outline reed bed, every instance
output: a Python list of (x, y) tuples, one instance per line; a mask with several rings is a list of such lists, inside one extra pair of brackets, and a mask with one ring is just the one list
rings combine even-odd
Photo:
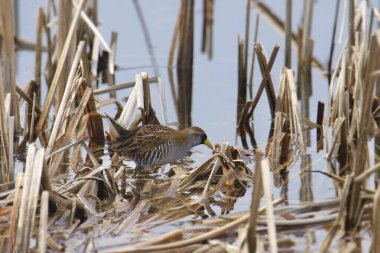
[[(148, 173), (133, 177), (133, 169), (122, 156), (107, 151), (108, 141), (117, 138), (117, 127), (128, 129), (147, 124), (168, 124), (164, 82), (158, 75), (157, 65), (143, 13), (138, 1), (133, 1), (144, 30), (156, 76), (151, 76), (146, 72), (137, 73), (134, 80), (116, 84), (116, 55), (118, 32), (112, 32), (109, 45), (98, 28), (97, 1), (49, 1), (46, 8), (39, 8), (35, 43), (31, 43), (35, 56), (35, 78), (22, 89), (15, 81), (15, 46), (26, 47), (19, 38), (14, 40), (13, 22), (1, 23), (0, 36), (1, 62), (0, 108), (1, 158), (0, 189), (0, 246), (3, 252), (56, 252), (60, 251), (109, 252), (277, 252), (297, 243), (294, 235), (305, 229), (327, 230), (317, 247), (321, 253), (338, 247), (340, 251), (358, 251), (369, 242), (372, 252), (380, 252), (379, 215), (380, 195), (379, 180), (379, 120), (378, 81), (380, 65), (380, 31), (373, 24), (380, 19), (379, 11), (364, 1), (356, 6), (354, 1), (348, 1), (348, 36), (335, 67), (332, 63), (334, 38), (331, 47), (331, 58), (326, 69), (313, 55), (314, 40), (311, 36), (313, 1), (305, 1), (305, 16), (297, 34), (291, 31), (292, 1), (287, 1), (286, 21), (282, 22), (263, 2), (247, 0), (246, 19), (246, 38), (238, 38), (238, 70), (237, 129), (243, 148), (226, 142), (216, 145), (212, 155), (197, 167), (189, 157), (179, 161), (170, 168), (154, 168)], [(169, 61), (169, 80), (180, 127), (191, 125), (191, 96), (193, 71), (194, 1), (182, 1), (175, 27)], [(263, 45), (258, 42), (259, 22), (257, 17), (253, 42), (249, 42), (251, 10), (266, 18), (285, 34), (285, 61), (276, 91), (272, 71), (280, 46), (276, 43), (268, 60)], [(265, 89), (272, 123), (263, 152), (255, 139), (253, 114)], [(330, 89), (326, 113), (325, 104), (311, 105), (313, 67), (327, 72)], [(213, 25), (214, 1), (204, 0), (202, 50), (211, 59), (213, 55)], [(321, 173), (335, 183), (336, 198), (313, 201), (311, 173)], [(276, 189), (293, 187), (287, 171), (301, 158), (301, 176), (300, 203), (290, 203), (285, 190), (276, 198)], [(314, 128), (317, 132), (317, 150), (324, 150), (328, 170), (314, 170), (307, 148), (311, 146), (310, 133)], [(0, 2), (1, 20), (15, 21), (12, 0)], [(242, 212), (233, 212), (236, 204), (249, 190), (251, 205)], [(252, 83), (255, 59), (262, 78), (254, 94)], [(159, 108), (154, 108), (150, 89), (153, 84), (158, 84)], [(126, 104), (117, 98), (118, 90), (131, 89)], [(117, 111), (109, 117), (101, 108), (110, 104), (116, 105)], [(316, 122), (309, 119), (309, 106), (318, 106)], [(297, 47), (298, 66), (291, 61), (291, 44)], [(174, 83), (173, 66), (176, 48), (178, 87)], [(375, 142), (375, 163), (371, 162), (370, 143)], [(23, 161), (22, 171), (15, 166), (16, 156)], [(363, 241), (363, 232), (370, 233), (372, 242)], [(46, 66), (42, 67), (42, 54), (46, 55)], [(47, 93), (43, 94), (43, 84), (47, 84)], [(58, 22), (53, 22), (52, 14), (58, 17)], [(107, 87), (100, 87), (99, 82), (106, 83)], [(252, 47), (252, 61), (248, 56)], [(371, 19), (367, 23), (367, 11)], [(335, 20), (333, 39), (336, 32)], [(53, 122), (48, 120), (54, 114)]]

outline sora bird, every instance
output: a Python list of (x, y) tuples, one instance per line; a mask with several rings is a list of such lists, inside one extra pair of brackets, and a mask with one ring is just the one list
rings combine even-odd
[(203, 144), (213, 150), (213, 147), (206, 134), (201, 128), (194, 126), (178, 131), (165, 126), (157, 125), (144, 125), (131, 130), (127, 130), (119, 124), (113, 119), (107, 115), (112, 125), (118, 134), (118, 138), (110, 143), (110, 150), (114, 152), (119, 153), (134, 161), (136, 164), (135, 175), (146, 169), (167, 164), (178, 160), (188, 155), (191, 148), (198, 145)]

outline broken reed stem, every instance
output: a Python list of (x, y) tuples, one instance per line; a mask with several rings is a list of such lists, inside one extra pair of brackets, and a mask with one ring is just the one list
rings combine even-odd
[(254, 73), (255, 57), (256, 53), (255, 49), (255, 45), (257, 42), (258, 33), (259, 27), (259, 20), (260, 22), (259, 14), (257, 14), (256, 17), (256, 21), (254, 38), (252, 50), (252, 55), (250, 72), (249, 81), (249, 85), (250, 99), (253, 99), (253, 81)]
[[(378, 32), (372, 36), (371, 47), (369, 52), (371, 52), (368, 56), (368, 64), (365, 75), (365, 84), (362, 89), (361, 106), (361, 110), (358, 133), (360, 137), (357, 142), (355, 159), (354, 157), (353, 175), (356, 176), (360, 175), (366, 168), (367, 164), (366, 153), (367, 139), (369, 131), (369, 124), (373, 97), (374, 87), (377, 78), (371, 75), (375, 70), (379, 68), (378, 56), (380, 53), (380, 33)], [(363, 187), (358, 182), (353, 184), (352, 192), (350, 195), (348, 208), (347, 223), (348, 225), (346, 229), (350, 230), (356, 226), (362, 207), (361, 188)]]
[(13, 252), (14, 243), (15, 243), (17, 235), (17, 227), (19, 216), (20, 207), (22, 198), (22, 188), (24, 184), (24, 174), (22, 173), (18, 173), (16, 178), (15, 191), (11, 216), (10, 221), (9, 235), (8, 246), (8, 251), (9, 253)]
[[(282, 34), (285, 34), (285, 25), (283, 21), (274, 13), (271, 10), (263, 1), (254, 1), (254, 6), (258, 13), (263, 17), (272, 25)], [(320, 72), (322, 76), (325, 76), (325, 71), (324, 66), (314, 55), (312, 59), (313, 66), (315, 66)], [(299, 38), (300, 39), (302, 40), (302, 35), (298, 34), (292, 33), (292, 44), (295, 48), (299, 47), (300, 43), (298, 43)]]
[(49, 192), (47, 191), (43, 191), (41, 196), (40, 213), (39, 229), (38, 246), (38, 253), (42, 253), (46, 252), (47, 246), (48, 230), (48, 212)]
[(287, 0), (286, 3), (286, 13), (285, 32), (285, 67), (291, 69), (292, 67), (291, 61), (292, 55), (291, 51), (292, 35), (292, 0)]
[(202, 43), (202, 47), (201, 51), (202, 53), (206, 53), (207, 51), (208, 59), (212, 59), (213, 53), (213, 25), (214, 5), (214, 0), (203, 0), (203, 14)]
[(348, 30), (347, 49), (348, 55), (347, 59), (348, 61), (348, 65), (351, 65), (351, 59), (353, 52), (353, 48), (355, 41), (355, 23), (354, 25), (355, 19), (355, 0), (349, 0), (349, 4), (348, 23)]
[(239, 123), (239, 119), (241, 118), (244, 105), (246, 104), (246, 88), (247, 90), (246, 83), (246, 72), (245, 68), (246, 68), (244, 60), (244, 41), (239, 35), (238, 40), (238, 88), (237, 109), (237, 124)]
[(328, 85), (332, 84), (331, 83), (332, 71), (332, 64), (335, 46), (335, 40), (337, 27), (340, 5), (340, 0), (336, 0), (335, 13), (333, 28), (332, 35), (331, 43), (330, 48), (329, 58), (327, 66)]
[(277, 242), (276, 229), (276, 224), (274, 218), (273, 205), (271, 185), (272, 179), (271, 181), (270, 168), (269, 163), (267, 159), (263, 159), (261, 162), (262, 168), (261, 166), (262, 172), (262, 179), (264, 195), (267, 204), (266, 207), (266, 220), (269, 238), (270, 251), (273, 252), (277, 252), (278, 250)]
[[(0, 15), (2, 19), (2, 30), (0, 36), (2, 38), (0, 44), (0, 55), (2, 63), (0, 69), (2, 72), (1, 78), (2, 84), (0, 85), (4, 85), (4, 93), (10, 93), (11, 99), (10, 101), (9, 116), (15, 116), (15, 125), (18, 129), (19, 125), (19, 108), (18, 101), (16, 93), (16, 76), (15, 47), (15, 40), (14, 42), (15, 30), (14, 5), (12, 0), (5, 0), (0, 2)], [(1, 104), (2, 108), (5, 104)]]
[(373, 202), (372, 221), (372, 231), (373, 235), (372, 246), (372, 252), (376, 253), (380, 253), (380, 219), (380, 186), (378, 186), (378, 187), (375, 194), (373, 198)]
[(313, 15), (314, 3), (313, 1), (304, 0), (304, 15), (303, 20), (304, 20), (302, 32), (303, 37), (302, 38), (302, 58), (305, 59), (307, 54), (307, 50), (306, 46), (308, 41), (311, 37), (312, 19)]
[(249, 102), (250, 106), (248, 111), (247, 113), (245, 125), (246, 125), (245, 130), (249, 133), (251, 140), (252, 146), (255, 147), (256, 145), (256, 141), (249, 125), (249, 119), (251, 118), (261, 96), (264, 89), (268, 83), (267, 84), (267, 79), (270, 78), (270, 72), (273, 66), (279, 47), (278, 43), (273, 50), (268, 64), (267, 68), (269, 72), (266, 72), (263, 78), (256, 94), (255, 99), (251, 102)]
[(179, 41), (177, 57), (177, 69), (178, 91), (176, 103), (178, 107), (178, 118), (181, 129), (192, 125), (191, 110), (192, 112), (192, 101), (193, 79), (193, 62), (194, 40), (194, 8), (195, 0), (181, 0), (181, 19), (179, 30)]
[[(64, 49), (66, 42), (67, 37), (69, 36), (70, 22), (72, 19), (72, 15), (73, 15), (72, 11), (74, 8), (73, 3), (70, 1), (60, 0), (59, 3), (58, 15), (57, 36), (57, 53), (59, 57), (64, 53)], [(75, 48), (76, 38), (77, 37), (76, 33), (73, 33), (72, 38), (69, 42), (70, 44), (67, 50), (67, 57), (64, 58), (64, 65), (62, 66), (60, 79), (57, 79), (58, 83), (56, 91), (56, 104), (55, 109), (57, 113), (59, 108), (61, 104), (61, 100), (64, 94), (65, 90), (66, 81), (69, 75), (69, 67), (72, 63)]]
[(83, 100), (83, 95), (88, 89), (91, 90), (87, 104), (84, 113), (89, 115), (89, 123), (87, 127), (88, 131), (88, 135), (90, 140), (90, 142), (98, 144), (104, 144), (105, 138), (102, 117), (97, 111), (96, 105), (96, 101), (93, 90), (91, 87), (91, 76), (90, 67), (88, 61), (87, 55), (85, 51), (83, 51), (80, 63), (81, 69), (82, 74), (84, 78), (84, 82), (80, 87), (81, 94), (80, 95)]
[[(63, 95), (60, 106), (55, 119), (53, 128), (52, 129), (49, 141), (46, 151), (46, 155), (49, 155), (51, 153), (56, 141), (57, 136), (61, 127), (61, 124), (63, 120), (64, 113), (69, 97), (71, 90), (74, 84), (74, 78), (76, 74), (80, 59), (81, 59), (83, 50), (84, 50), (85, 43), (86, 42), (82, 41), (78, 45), (76, 54), (71, 67), (64, 94)], [(46, 106), (45, 104), (44, 110), (42, 113), (42, 115), (45, 110)], [(42, 116), (41, 114), (40, 119), (40, 121)], [(50, 94), (50, 89), (49, 92)]]
[(42, 61), (41, 63), (42, 57), (42, 34), (44, 22), (44, 13), (42, 7), (39, 7), (38, 12), (38, 16), (37, 21), (38, 19), (37, 26), (36, 39), (35, 60), (35, 82), (37, 87), (36, 98), (36, 103), (39, 107), (41, 104), (41, 69)]
[[(117, 45), (118, 33), (113, 31), (112, 30), (111, 37), (111, 51), (112, 52), (108, 53), (108, 66), (106, 71), (106, 75), (107, 81), (109, 87), (115, 86), (115, 76), (114, 69), (116, 52)], [(111, 98), (116, 98), (116, 93), (117, 92), (113, 91), (109, 93)], [(88, 57), (83, 57), (86, 58)]]
[(263, 52), (263, 49), (260, 44), (256, 44), (255, 46), (255, 50), (257, 55), (260, 68), (261, 72), (263, 78), (252, 105), (253, 111), (257, 104), (260, 98), (264, 88), (266, 89), (267, 96), (270, 109), (272, 117), (272, 119), (274, 119), (274, 115), (276, 103), (276, 99), (272, 80), (270, 74), (270, 72), (272, 68), (277, 55), (278, 51), (280, 47), (279, 44), (276, 44), (272, 52), (269, 62), (267, 62), (266, 58)]
[[(224, 235), (230, 231), (235, 230), (242, 224), (246, 223), (249, 219), (250, 214), (246, 214), (241, 217), (222, 226), (216, 228), (212, 230), (190, 238), (180, 241), (165, 244), (149, 246), (145, 247), (140, 247), (136, 248), (132, 246), (128, 249), (126, 249), (122, 252), (128, 253), (126, 252), (134, 252), (138, 251), (143, 252), (150, 252), (154, 251), (163, 250), (162, 251), (186, 246), (192, 244), (205, 241), (214, 238)], [(283, 199), (280, 198), (273, 201), (272, 205), (277, 205), (283, 202)], [(258, 214), (262, 214), (268, 207), (265, 205), (259, 209)]]
[(253, 187), (251, 204), (248, 224), (247, 239), (249, 252), (256, 252), (257, 243), (256, 232), (256, 227), (259, 209), (260, 201), (263, 192), (262, 179), (262, 168), (261, 163), (263, 154), (259, 148), (255, 148), (255, 156), (256, 166), (255, 175), (253, 178)]
[[(37, 136), (43, 129), (47, 119), (50, 108), (53, 102), (53, 98), (54, 96), (59, 82), (62, 77), (62, 72), (64, 68), (70, 47), (71, 43), (73, 39), (78, 26), (81, 10), (82, 10), (87, 0), (81, 0), (75, 12), (75, 14), (70, 26), (70, 28), (66, 38), (65, 43), (61, 52), (56, 70), (45, 101), (45, 105), (42, 112), (36, 125), (36, 132)], [(47, 148), (47, 154), (49, 151)], [(58, 107), (59, 105), (55, 105)]]
[(317, 152), (318, 152), (324, 148), (323, 141), (324, 140), (323, 135), (323, 126), (324, 108), (325, 106), (323, 102), (319, 101), (318, 100), (318, 104), (317, 115), (316, 124), (318, 124), (317, 133), (317, 140), (316, 138), (317, 144)]
[(250, 27), (251, 6), (251, 0), (246, 0), (246, 13), (245, 32), (245, 36), (244, 53), (244, 68), (245, 74), (244, 72), (245, 78), (245, 85), (247, 84), (247, 80), (248, 76), (247, 77), (248, 61), (249, 45)]
[(9, 182), (13, 182), (15, 178), (14, 177), (14, 154), (15, 146), (14, 139), (15, 131), (14, 131), (16, 126), (15, 123), (15, 118), (16, 117), (12, 116), (8, 118), (8, 130), (9, 128), (8, 135), (9, 144), (8, 149), (8, 158), (9, 156), (8, 163), (8, 172), (6, 176), (6, 181)]

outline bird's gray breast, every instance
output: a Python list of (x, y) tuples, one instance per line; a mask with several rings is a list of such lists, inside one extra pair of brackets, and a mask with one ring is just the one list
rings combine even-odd
[(171, 140), (154, 148), (153, 150), (149, 151), (146, 155), (147, 159), (143, 162), (148, 164), (144, 165), (147, 166), (158, 166), (177, 161), (177, 160), (182, 158), (187, 155), (190, 148), (186, 146), (177, 146), (174, 141)]

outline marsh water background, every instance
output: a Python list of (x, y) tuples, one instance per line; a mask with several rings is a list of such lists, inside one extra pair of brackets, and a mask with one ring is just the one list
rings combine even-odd
[[(207, 55), (201, 53), (202, 1), (196, 1), (195, 14), (192, 118), (193, 124), (203, 128), (214, 143), (229, 142), (241, 146), (240, 140), (236, 141), (237, 60), (237, 43), (239, 34), (244, 37), (245, 27), (245, 13), (246, 1), (215, 0), (214, 21), (213, 60), (209, 60)], [(99, 1), (98, 15), (101, 22), (101, 33), (109, 41), (112, 31), (118, 32), (118, 42), (116, 60), (120, 70), (116, 73), (116, 84), (134, 80), (134, 74), (146, 71), (153, 77), (154, 73), (141, 26), (132, 1), (114, 0), (112, 1)], [(148, 28), (159, 68), (159, 74), (165, 83), (169, 122), (176, 122), (176, 115), (169, 85), (167, 63), (171, 41), (180, 2), (176, 0), (154, 1), (143, 1), (139, 1)], [(308, 169), (326, 171), (325, 151), (316, 152), (315, 130), (311, 130), (311, 146), (296, 156), (296, 160), (288, 167), (288, 186), (276, 188), (275, 197), (287, 192), (288, 203), (299, 203), (302, 198), (302, 186), (305, 182), (300, 173), (306, 166), (301, 162), (306, 155), (309, 162)], [(322, 0), (314, 3), (312, 34), (314, 41), (314, 56), (326, 66), (329, 55), (333, 22), (335, 13), (335, 1)], [(280, 44), (280, 50), (271, 73), (277, 93), (281, 68), (284, 64), (284, 37), (262, 17), (260, 17), (258, 42), (262, 44), (268, 56), (276, 43)], [(35, 28), (38, 5), (44, 5), (46, 1), (19, 1), (19, 33), (22, 38), (35, 40)], [(271, 122), (271, 117), (266, 97), (263, 96), (254, 113), (255, 136), (260, 147), (265, 148)], [(332, 181), (323, 175), (314, 173), (308, 176), (309, 194), (309, 201), (325, 200), (336, 196)], [(327, 106), (328, 90), (328, 80), (321, 76), (320, 72), (314, 68), (312, 73), (313, 81), (313, 94), (310, 100), (309, 120), (316, 121), (317, 101), (323, 101)], [(18, 66), (17, 83), (22, 86), (33, 78), (34, 54), (30, 52), (18, 52)], [(295, 32), (302, 19), (303, 1), (293, 0), (293, 32)], [(269, 0), (264, 2), (284, 21), (286, 1), (276, 0)], [(314, 232), (300, 233), (300, 240), (304, 243), (310, 242), (312, 248), (320, 233), (326, 233), (324, 229)], [(250, 190), (234, 205), (234, 212), (249, 210)], [(249, 57), (252, 53), (253, 33), (257, 12), (253, 10), (251, 16), (250, 48)], [(196, 153), (193, 157), (197, 163), (201, 162), (210, 152), (205, 148), (199, 146), (200, 153)], [(254, 93), (262, 77), (256, 64), (254, 78)], [(333, 64), (334, 66), (343, 44), (337, 44)], [(296, 50), (293, 46), (292, 64), (295, 70), (297, 64)], [(115, 111), (111, 105), (105, 110), (111, 114)], [(118, 94), (128, 95), (131, 90), (127, 90)], [(343, 4), (341, 4), (339, 13), (343, 14)], [(338, 25), (339, 29), (343, 17), (340, 16)], [(152, 94), (158, 90), (153, 85)], [(158, 102), (154, 106), (159, 110)]]

